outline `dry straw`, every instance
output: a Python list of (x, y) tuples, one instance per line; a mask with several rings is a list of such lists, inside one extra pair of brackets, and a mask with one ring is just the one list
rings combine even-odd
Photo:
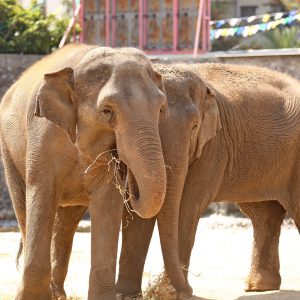
[(165, 271), (164, 270), (161, 274), (157, 275), (153, 281), (149, 283), (147, 288), (144, 292), (144, 300), (176, 300), (177, 298), (176, 292), (174, 288), (171, 284), (169, 279), (167, 276)]

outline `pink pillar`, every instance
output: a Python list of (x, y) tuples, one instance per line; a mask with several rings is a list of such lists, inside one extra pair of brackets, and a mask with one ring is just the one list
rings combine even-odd
[(196, 57), (198, 52), (199, 42), (201, 29), (201, 25), (203, 12), (203, 6), (204, 0), (199, 0), (199, 8), (198, 13), (197, 24), (195, 36), (194, 47), (193, 56)]
[(116, 0), (112, 0), (112, 47), (115, 47), (116, 35)]
[(143, 11), (143, 49), (145, 49), (147, 45), (147, 36), (148, 38), (147, 33), (148, 35), (147, 30), (148, 25), (147, 22), (148, 6), (148, 0), (144, 0)]
[(76, 41), (76, 31), (75, 27), (76, 23), (76, 18), (75, 14), (76, 8), (76, 4), (75, 0), (72, 0), (73, 13), (74, 23), (72, 32), (73, 42), (74, 44)]
[(85, 26), (84, 21), (84, 0), (80, 0), (80, 6), (81, 4), (80, 11), (80, 18), (79, 16), (81, 30), (80, 35), (80, 43), (83, 43), (84, 41)]
[(176, 52), (178, 47), (178, 22), (179, 4), (179, 0), (173, 0), (173, 52)]
[(105, 26), (106, 42), (106, 46), (109, 46), (110, 44), (110, 27), (109, 29), (110, 23), (110, 13), (109, 15), (110, 9), (110, 5), (109, 0), (106, 0), (106, 5), (105, 18), (106, 16), (105, 22)]
[(142, 49), (143, 49), (143, 19), (144, 5), (143, 0), (139, 0), (139, 48)]

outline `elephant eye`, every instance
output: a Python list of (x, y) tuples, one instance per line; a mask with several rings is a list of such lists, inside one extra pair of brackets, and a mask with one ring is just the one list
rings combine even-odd
[(198, 128), (198, 124), (197, 124), (193, 126), (192, 130), (194, 131)]
[(101, 119), (102, 121), (107, 123), (111, 121), (112, 119), (113, 114), (111, 109), (109, 108), (105, 108), (100, 111)]
[(105, 109), (101, 112), (106, 115), (111, 114), (111, 111), (109, 109)]

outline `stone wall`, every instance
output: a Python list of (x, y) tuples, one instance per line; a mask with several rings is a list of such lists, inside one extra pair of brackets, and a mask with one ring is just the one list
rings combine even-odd
[(9, 87), (19, 76), (27, 67), (42, 57), (43, 56), (37, 55), (33, 55), (11, 54), (0, 54), (0, 99), (1, 99), (5, 92)]
[(278, 71), (286, 73), (300, 80), (300, 53), (297, 55), (289, 55), (275, 56), (277, 57), (271, 56), (248, 56), (244, 57), (238, 56), (221, 56), (216, 58), (212, 61), (223, 63), (237, 64), (250, 65), (256, 65), (266, 67)]
[[(231, 53), (219, 52), (221, 53), (211, 53), (204, 55), (200, 55), (195, 59), (188, 55), (180, 55), (174, 56), (170, 55), (166, 56), (155, 56), (149, 57), (155, 62), (165, 63), (180, 62), (186, 62), (191, 63), (200, 62), (219, 62), (224, 63), (247, 64), (258, 65), (268, 67), (272, 69), (284, 72), (300, 80), (300, 49), (289, 49), (291, 50), (263, 51), (258, 50), (256, 51), (243, 51)], [(9, 87), (20, 75), (27, 67), (42, 57), (42, 56), (37, 55), (0, 54), (0, 96), (2, 96)], [(14, 219), (14, 215), (5, 182), (2, 164), (0, 164), (0, 220)], [(217, 210), (223, 212), (232, 213), (236, 212), (232, 206), (217, 205), (213, 205), (212, 210)]]
[(200, 54), (195, 58), (191, 55), (179, 55), (149, 56), (155, 62), (166, 64), (177, 62), (188, 63), (204, 63), (208, 62), (215, 63), (224, 63), (248, 65), (254, 65), (266, 67), (275, 70), (286, 73), (300, 80), (300, 48), (298, 49), (262, 50), (231, 51), (225, 52), (213, 52), (205, 54)]
[[(12, 85), (24, 70), (30, 65), (43, 56), (36, 55), (29, 55), (7, 54), (0, 54), (0, 100), (8, 88)], [(2, 162), (0, 160), (0, 220), (9, 220), (15, 218), (8, 192), (5, 182), (5, 179)]]

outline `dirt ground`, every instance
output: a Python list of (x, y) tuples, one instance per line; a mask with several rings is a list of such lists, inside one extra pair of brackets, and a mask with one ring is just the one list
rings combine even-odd
[[(280, 244), (280, 253), (282, 282), (281, 291), (258, 293), (244, 293), (243, 288), (243, 283), (249, 269), (252, 238), (252, 229), (247, 219), (217, 216), (211, 216), (200, 221), (192, 257), (189, 279), (194, 291), (195, 299), (238, 300), (273, 300), (277, 299), (292, 300), (300, 299), (300, 237), (295, 227), (286, 223), (282, 229)], [(67, 294), (74, 299), (86, 299), (90, 260), (90, 233), (76, 233), (74, 241), (73, 250), (66, 285)], [(15, 260), (20, 234), (13, 232), (0, 233), (0, 300), (7, 300), (12, 299), (20, 276), (15, 266)], [(163, 267), (158, 235), (156, 230), (152, 240), (145, 268), (143, 284), (144, 288), (148, 287), (149, 281), (154, 280), (156, 275), (160, 273)]]

